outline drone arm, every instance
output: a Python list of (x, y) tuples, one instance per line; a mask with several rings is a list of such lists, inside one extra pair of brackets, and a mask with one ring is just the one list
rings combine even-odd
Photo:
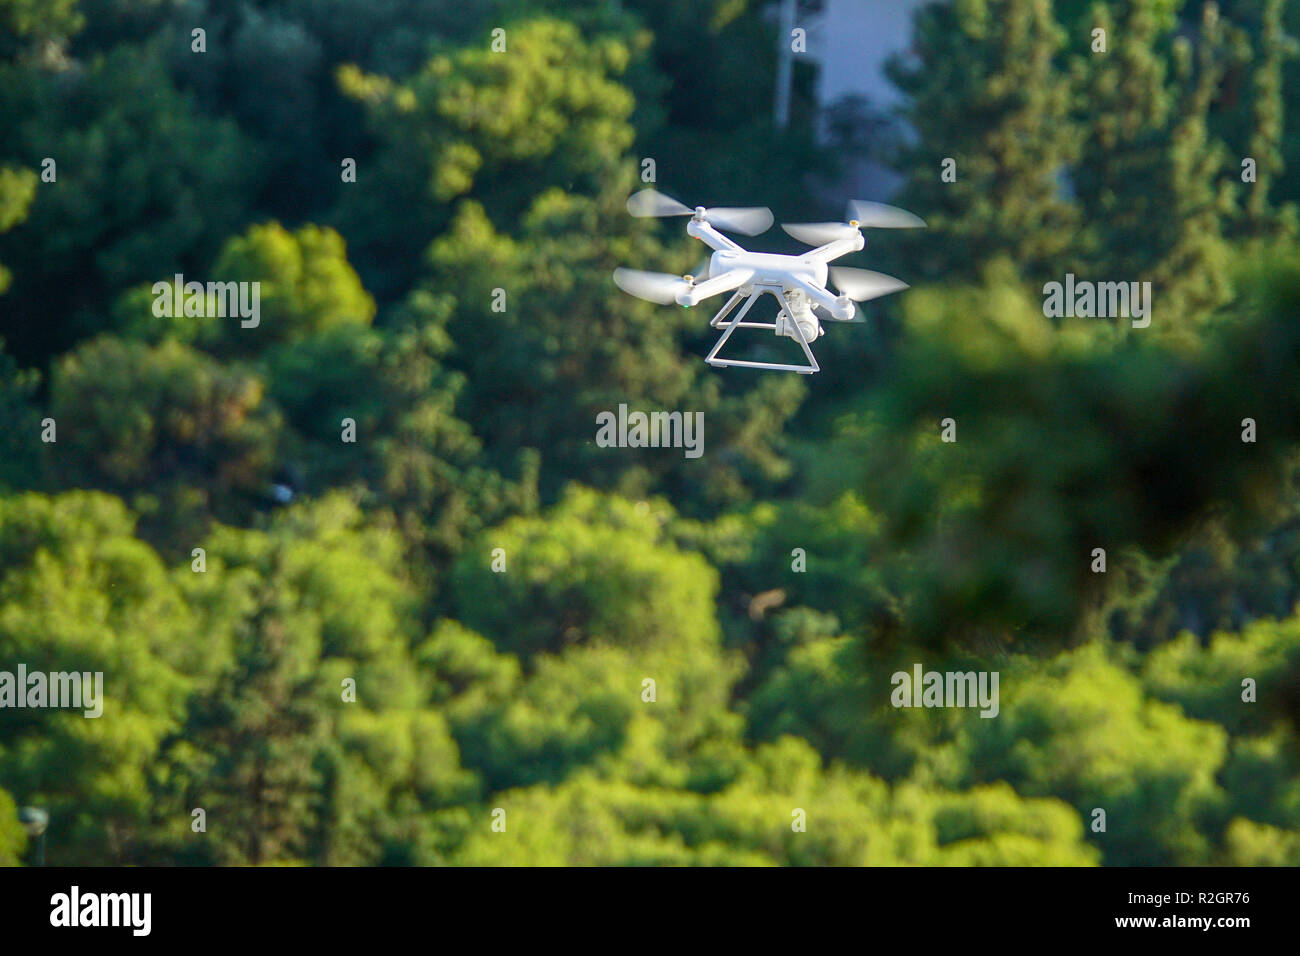
[(818, 247), (802, 254), (801, 258), (824, 263), (829, 262), (840, 257), (863, 249), (865, 245), (865, 238), (860, 232), (856, 235), (848, 238), (839, 239)]
[(694, 285), (677, 294), (677, 302), (684, 306), (692, 306), (714, 295), (735, 289), (743, 285), (753, 277), (753, 271), (746, 269), (734, 269)]
[(821, 305), (829, 311), (834, 318), (845, 321), (850, 320), (854, 317), (856, 309), (852, 301), (843, 296), (838, 297), (834, 296), (827, 290), (807, 282), (796, 276), (790, 278), (790, 282), (806, 293), (813, 301)]
[(687, 224), (687, 234), (699, 239), (707, 245), (717, 251), (744, 251), (742, 247), (720, 233), (711, 225), (705, 221), (692, 218)]

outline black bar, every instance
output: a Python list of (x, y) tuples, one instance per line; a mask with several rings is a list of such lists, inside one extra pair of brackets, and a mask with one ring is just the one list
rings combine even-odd
[[(297, 944), (411, 940), (422, 948), (496, 948), (515, 938), (533, 948), (558, 942), (596, 946), (693, 946), (703, 938), (772, 944), (789, 934), (801, 950), (820, 951), (844, 936), (866, 947), (899, 934), (923, 944), (1121, 940), (1183, 945), (1194, 937), (1229, 946), (1260, 934), (1294, 933), (1295, 869), (807, 869), (803, 870), (577, 869), (538, 872), (522, 869), (311, 869), (303, 868), (89, 869), (27, 868), (0, 871), (0, 927), (7, 949), (23, 940), (90, 939), (224, 945), (290, 938)], [(51, 926), (58, 893), (70, 898), (75, 884), (83, 907), (88, 894), (149, 893), (149, 933), (137, 937), (132, 927)], [(1120, 925), (1120, 921), (1148, 918), (1153, 925)]]

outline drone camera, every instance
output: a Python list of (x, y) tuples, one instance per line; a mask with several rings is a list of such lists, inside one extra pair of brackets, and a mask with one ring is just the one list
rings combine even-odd
[(786, 300), (789, 306), (790, 313), (783, 309), (777, 316), (775, 333), (779, 336), (810, 342), (825, 333), (814, 314), (807, 296), (799, 290), (791, 290), (786, 293)]

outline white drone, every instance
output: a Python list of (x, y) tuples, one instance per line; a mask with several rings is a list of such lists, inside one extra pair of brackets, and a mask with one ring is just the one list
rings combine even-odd
[[(716, 294), (736, 290), (710, 322), (711, 327), (725, 330), (705, 360), (713, 366), (740, 366), (811, 374), (820, 370), (808, 344), (824, 333), (820, 321), (855, 321), (855, 304), (908, 288), (906, 283), (878, 272), (846, 267), (827, 267), (831, 261), (864, 248), (863, 228), (922, 228), (926, 223), (909, 212), (882, 204), (859, 201), (849, 203), (849, 222), (783, 224), (782, 229), (796, 240), (817, 247), (797, 256), (749, 252), (717, 230), (754, 236), (768, 230), (775, 220), (767, 207), (693, 209), (650, 188), (633, 194), (626, 202), (631, 215), (641, 217), (691, 216), (686, 232), (716, 250), (693, 275), (680, 276), (618, 268), (613, 280), (624, 292), (652, 302), (690, 307)], [(737, 328), (768, 329), (799, 342), (809, 364), (797, 365), (719, 358), (718, 353)], [(746, 314), (765, 292), (773, 295), (783, 307), (773, 323), (743, 321)], [(835, 296), (827, 288), (828, 271), (841, 293)], [(747, 301), (733, 319), (726, 320), (742, 299)]]

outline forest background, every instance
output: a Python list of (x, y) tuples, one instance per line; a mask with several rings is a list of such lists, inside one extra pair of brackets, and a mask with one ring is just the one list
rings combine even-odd
[[(1284, 104), (1300, 102), (1300, 5), (1273, 0), (952, 0), (919, 11), (912, 46), (889, 69), (904, 99), (898, 126), (861, 105), (829, 117), (813, 103), (814, 65), (796, 55), (791, 124), (773, 128), (779, 28), (771, 4), (733, 0), (0, 0), (0, 670), (104, 672), (105, 713), (0, 708), (0, 864), (34, 861), (18, 807), (46, 809), (48, 864), (934, 864), (947, 865), (1300, 864), (1300, 328), (1299, 125), (1286, 123)], [(823, 372), (811, 377), (707, 367), (708, 314), (631, 300), (609, 278), (618, 265), (686, 273), (702, 253), (677, 227), (629, 217), (624, 204), (653, 158), (658, 188), (693, 204), (771, 206), (780, 222), (841, 217), (825, 186), (860, 155), (893, 167), (905, 181), (894, 201), (927, 219), (928, 230), (871, 234), (852, 264), (900, 275), (913, 289), (865, 306), (866, 324), (834, 325), (816, 345)], [(704, 413), (705, 453), (598, 447), (596, 415), (620, 406)], [(1042, 287), (1066, 277), (1153, 284), (1153, 322), (1045, 316)], [(893, 672), (924, 669), (999, 672), (1000, 712), (892, 707)], [(152, 285), (174, 277), (261, 284), (261, 321), (155, 315)], [(775, 231), (755, 247), (797, 249)]]

